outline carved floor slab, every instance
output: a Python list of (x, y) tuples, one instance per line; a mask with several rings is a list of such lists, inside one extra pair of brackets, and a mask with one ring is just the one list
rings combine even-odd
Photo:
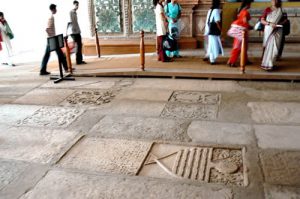
[(60, 162), (60, 166), (63, 167), (80, 169), (92, 171), (99, 171), (106, 172), (119, 173), (131, 175), (135, 175), (140, 167), (150, 148), (153, 142), (131, 141), (127, 140), (109, 139), (104, 139), (92, 137), (85, 137), (71, 149), (64, 157)]
[(115, 94), (113, 91), (109, 90), (102, 91), (90, 90), (86, 90), (84, 91), (77, 91), (75, 92), (65, 100), (62, 104), (67, 105), (100, 105), (110, 103), (113, 98), (114, 100)]
[(248, 184), (248, 179), (246, 171), (246, 167), (243, 160), (244, 156), (244, 149), (204, 147), (185, 146), (165, 144), (155, 144), (147, 157), (139, 174), (141, 176), (148, 176), (162, 178), (172, 178), (186, 180), (198, 181), (210, 183), (219, 183), (228, 185), (247, 186)]
[(81, 115), (84, 111), (83, 109), (72, 108), (60, 107), (43, 107), (36, 111), (30, 116), (18, 122), (19, 125), (37, 126), (56, 127), (66, 127), (72, 123), (75, 119)]
[(209, 104), (213, 105), (220, 104), (221, 100), (221, 94), (205, 92), (193, 91), (174, 91), (169, 101), (172, 102), (191, 103), (205, 104)]
[(37, 110), (41, 108), (41, 106), (36, 106), (18, 105), (0, 105), (0, 123), (12, 125), (16, 125), (19, 121), (24, 119), (30, 116), (36, 112)]

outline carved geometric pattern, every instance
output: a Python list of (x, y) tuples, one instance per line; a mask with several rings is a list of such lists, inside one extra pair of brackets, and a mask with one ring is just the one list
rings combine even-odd
[(133, 21), (132, 26), (133, 28), (133, 32), (139, 32), (140, 30), (144, 30), (145, 32), (149, 32), (153, 33), (154, 32), (156, 27), (155, 16), (153, 10), (153, 6), (152, 1), (146, 0), (132, 0), (132, 17)]
[(121, 32), (121, 14), (120, 1), (118, 0), (95, 0), (95, 4), (97, 27), (99, 32), (104, 33), (116, 33)]
[[(242, 186), (247, 186), (248, 180), (247, 181), (246, 169), (243, 163), (243, 157), (244, 149), (239, 149), (204, 147), (191, 147), (175, 145), (161, 144), (156, 144), (157, 148), (151, 150), (140, 173), (140, 175), (159, 177), (164, 177), (182, 179), (186, 179), (196, 181), (202, 181), (210, 183), (218, 183)], [(161, 172), (156, 176), (155, 172)], [(160, 148), (165, 148), (165, 150), (160, 150)], [(168, 153), (164, 152), (168, 150)]]
[(88, 91), (77, 91), (70, 96), (65, 100), (66, 102), (67, 103), (71, 105), (100, 105), (108, 103), (115, 97), (115, 95), (113, 91), (90, 91), (86, 90)]
[(26, 118), (22, 121), (17, 122), (20, 125), (39, 126), (56, 127), (66, 127), (70, 124), (79, 116), (85, 111), (81, 109), (70, 108), (56, 107), (42, 107), (42, 108), (38, 110), (31, 116)]
[(204, 92), (192, 91), (174, 91), (169, 101), (172, 102), (192, 103), (209, 104), (213, 105), (216, 104), (220, 104), (221, 96), (220, 94), (208, 93)]

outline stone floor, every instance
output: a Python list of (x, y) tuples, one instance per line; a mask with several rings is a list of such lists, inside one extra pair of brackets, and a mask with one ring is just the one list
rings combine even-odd
[(70, 198), (74, 199), (93, 198), (115, 199), (120, 198), (206, 198), (271, 199), (300, 198), (300, 84), (287, 82), (225, 81), (191, 79), (145, 78), (78, 78), (74, 81), (64, 81), (56, 85), (46, 77), (40, 77), (31, 65), (22, 65), (14, 68), (1, 65), (0, 72), (0, 198), (15, 199)]

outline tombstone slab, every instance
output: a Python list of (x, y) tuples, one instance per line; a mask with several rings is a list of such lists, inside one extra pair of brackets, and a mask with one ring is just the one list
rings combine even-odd
[(204, 92), (194, 91), (174, 91), (169, 101), (171, 102), (190, 103), (206, 104), (215, 105), (219, 105), (221, 101), (221, 94), (215, 93)]

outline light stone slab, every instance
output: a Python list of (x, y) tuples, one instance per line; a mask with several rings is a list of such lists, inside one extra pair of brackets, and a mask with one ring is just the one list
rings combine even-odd
[(132, 86), (132, 88), (149, 89), (147, 88), (158, 89), (180, 90), (193, 91), (210, 91), (229, 92), (233, 92), (237, 91), (244, 90), (237, 82), (233, 81), (219, 81), (203, 80), (199, 80), (177, 79), (158, 79), (153, 78), (149, 79), (136, 79), (135, 83)]
[(268, 185), (266, 186), (265, 187), (265, 198), (268, 199), (300, 199), (300, 188), (293, 187), (279, 186), (272, 186)]
[(23, 120), (19, 121), (18, 125), (34, 126), (55, 127), (55, 128), (60, 127), (66, 127), (68, 126), (74, 121), (83, 113), (84, 113), (84, 109), (75, 108), (57, 107), (47, 107), (45, 106), (36, 111), (30, 116), (29, 116)]
[(79, 81), (78, 82), (78, 78), (76, 78), (76, 81), (63, 81), (58, 84), (54, 84), (53, 81), (49, 81), (41, 86), (41, 88), (73, 88), (79, 88), (85, 86), (86, 89), (86, 86), (98, 83), (100, 83), (100, 80), (96, 78), (97, 79), (88, 79), (86, 78)]
[(194, 141), (192, 142), (201, 142), (205, 143), (205, 142), (217, 144), (234, 144), (245, 145), (250, 144), (254, 142), (253, 135), (253, 128), (249, 125), (244, 124), (226, 123), (217, 122), (201, 121), (193, 121), (189, 127), (187, 131), (188, 136)]
[(165, 103), (161, 102), (149, 102), (137, 100), (116, 100), (110, 104), (110, 106), (103, 110), (102, 109), (103, 114), (108, 114), (117, 115), (142, 116), (159, 116), (163, 109), (164, 109)]
[(95, 83), (80, 85), (82, 86), (78, 86), (78, 88), (82, 89), (86, 88), (84, 89), (110, 89), (114, 87), (115, 85), (115, 81), (111, 80), (112, 81), (100, 81)]
[[(20, 162), (4, 160), (5, 159), (0, 159), (0, 190), (1, 190), (6, 186), (9, 184), (19, 176), (20, 176), (21, 173), (24, 172), (29, 165), (29, 163)], [(1, 193), (0, 191), (0, 195), (1, 197)]]
[(251, 97), (261, 99), (259, 100), (278, 101), (282, 101), (289, 102), (287, 101), (295, 102), (299, 102), (300, 100), (300, 91), (295, 90), (291, 91), (283, 90), (278, 90), (280, 91), (275, 90), (261, 91), (253, 90), (251, 91), (247, 91), (246, 94)]
[(119, 99), (126, 99), (139, 100), (158, 101), (168, 101), (172, 93), (173, 92), (169, 90), (157, 89), (127, 89), (129, 90), (125, 90), (119, 94), (116, 98)]
[(45, 164), (50, 163), (56, 162), (60, 156), (67, 150), (70, 144), (72, 145), (78, 138), (77, 137), (78, 132), (73, 131), (59, 130), (54, 130), (23, 127), (13, 127), (5, 131), (0, 131), (0, 158), (12, 159)]
[(266, 150), (261, 153), (260, 156), (266, 183), (278, 185), (300, 186), (300, 171), (299, 167), (300, 163), (300, 152), (298, 151), (274, 151)]
[(251, 116), (254, 121), (258, 123), (264, 123), (283, 124), (290, 124), (294, 123), (296, 124), (300, 124), (300, 103), (293, 103), (265, 102), (250, 102), (246, 105), (250, 108), (252, 113)]
[(63, 167), (81, 169), (92, 171), (102, 171), (106, 172), (119, 173), (131, 175), (135, 175), (138, 171), (152, 144), (151, 142), (133, 141), (126, 140), (108, 139), (102, 139), (94, 137), (85, 137), (70, 150), (63, 158), (60, 162), (60, 166)]
[(94, 133), (103, 137), (138, 139), (163, 140), (169, 140), (188, 141), (187, 136), (185, 136), (185, 130), (187, 125), (182, 121), (174, 120), (170, 119), (154, 118), (132, 117), (116, 116), (106, 116), (95, 125), (91, 131), (91, 133)]
[(40, 106), (36, 106), (18, 105), (0, 105), (0, 123), (12, 125), (14, 125), (18, 124), (19, 121), (24, 119), (33, 114), (39, 109), (41, 108)]
[(258, 146), (261, 148), (266, 149), (270, 148), (279, 149), (285, 149), (300, 150), (300, 126), (280, 126), (260, 125), (256, 125), (254, 126), (255, 130), (255, 133), (258, 140)]
[(23, 96), (14, 101), (13, 103), (18, 104), (26, 104), (45, 105), (57, 105), (74, 92), (74, 90), (64, 89), (36, 89), (29, 92)]
[(221, 94), (219, 93), (206, 92), (196, 91), (174, 91), (169, 101), (171, 102), (190, 103), (196, 103), (203, 104), (208, 105), (206, 104), (215, 105), (219, 105), (221, 102)]
[(97, 175), (93, 175), (53, 170), (49, 172), (34, 188), (21, 197), (21, 199), (33, 199), (37, 198), (42, 199), (56, 198), (73, 199), (93, 198), (102, 199), (139, 199), (143, 198), (152, 199), (169, 199), (198, 198), (221, 199), (233, 199), (233, 193), (231, 189), (227, 188), (197, 186), (185, 184), (179, 184), (168, 181), (161, 181), (153, 179), (148, 179), (133, 177), (128, 177)]

